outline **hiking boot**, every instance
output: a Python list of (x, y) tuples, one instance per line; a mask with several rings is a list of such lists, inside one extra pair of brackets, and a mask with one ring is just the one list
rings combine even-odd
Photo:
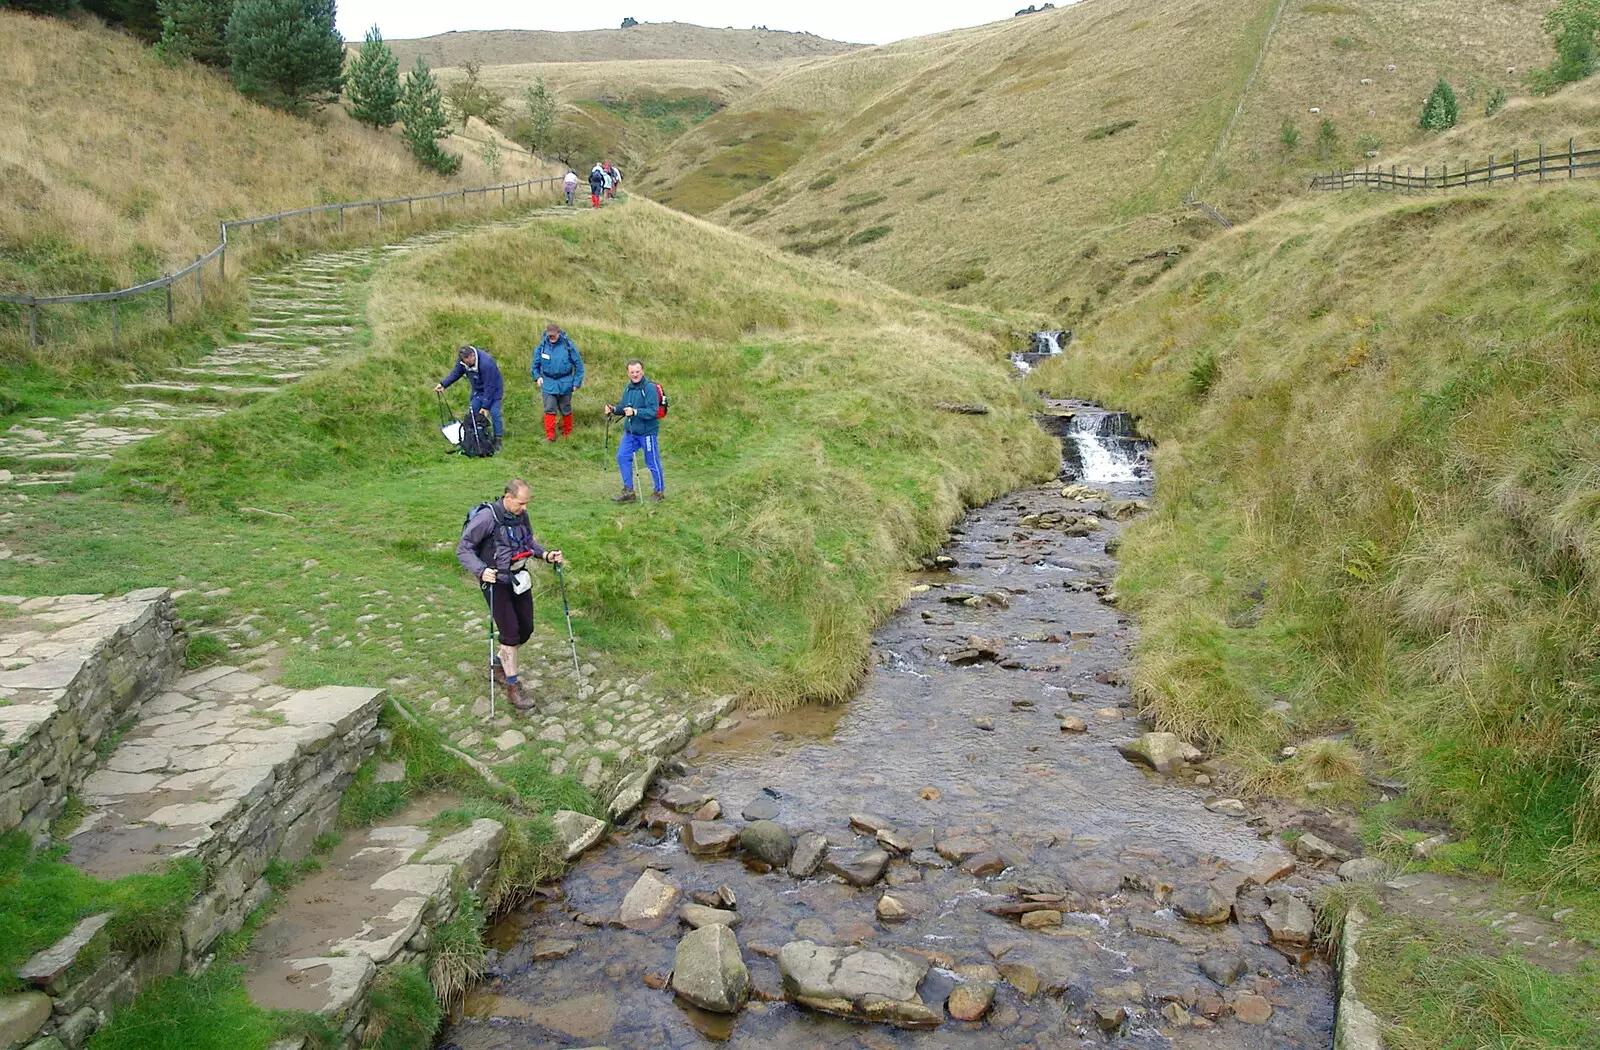
[(536, 709), (536, 703), (526, 697), (520, 682), (512, 682), (506, 681), (506, 697), (512, 707), (520, 711), (527, 711)]
[(492, 666), (492, 675), (495, 685), (504, 691), (509, 691), (509, 682), (500, 661), (497, 657)]
[(493, 440), (493, 451), (497, 454), (501, 451), (502, 445), (502, 437), (496, 436)]
[(664, 501), (666, 497), (664, 491), (658, 491), (653, 491), (649, 498), (652, 503), (659, 503)]
[(633, 489), (624, 489), (617, 495), (612, 497), (612, 502), (619, 503), (629, 503), (637, 501), (637, 497)]

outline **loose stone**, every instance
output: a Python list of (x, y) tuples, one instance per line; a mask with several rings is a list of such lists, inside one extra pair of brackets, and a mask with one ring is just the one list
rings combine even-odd
[(734, 935), (726, 925), (712, 924), (688, 933), (680, 940), (675, 953), (672, 987), (676, 994), (697, 1006), (717, 1013), (735, 1013), (749, 995), (750, 978)]
[(1303, 858), (1317, 860), (1344, 860), (1349, 858), (1349, 854), (1344, 850), (1307, 831), (1294, 844), (1295, 854)]
[(946, 1007), (953, 1019), (964, 1021), (978, 1021), (989, 1011), (994, 999), (996, 986), (993, 982), (979, 981), (968, 981), (952, 990)]
[(692, 904), (681, 907), (678, 914), (681, 921), (695, 929), (699, 929), (710, 925), (719, 924), (732, 928), (736, 927), (742, 919), (737, 913), (699, 904)]
[(1234, 1015), (1242, 1022), (1254, 1025), (1263, 1025), (1269, 1021), (1273, 1013), (1272, 1006), (1265, 997), (1251, 993), (1245, 993), (1238, 996), (1233, 1002)]
[(1201, 958), (1200, 967), (1203, 973), (1211, 980), (1222, 987), (1229, 987), (1249, 970), (1242, 957), (1231, 953), (1221, 952), (1211, 952)]
[(823, 862), (826, 870), (837, 875), (852, 885), (860, 887), (870, 886), (881, 877), (889, 862), (889, 854), (881, 849), (873, 849), (863, 851), (829, 852)]
[(1207, 925), (1226, 922), (1231, 912), (1231, 904), (1211, 883), (1187, 885), (1179, 888), (1172, 894), (1171, 905), (1176, 912), (1188, 922)]
[(1063, 921), (1061, 912), (1057, 910), (1039, 910), (1025, 913), (1021, 916), (1020, 923), (1024, 929), (1038, 929), (1061, 926)]
[(731, 852), (739, 836), (738, 830), (732, 825), (720, 822), (708, 822), (695, 820), (682, 826), (681, 839), (686, 851), (695, 856), (705, 856)]
[(1082, 733), (1088, 732), (1088, 725), (1084, 720), (1075, 716), (1069, 716), (1062, 719), (1060, 725), (1061, 732)]
[(806, 878), (812, 876), (822, 864), (828, 850), (827, 838), (814, 832), (806, 832), (797, 838), (788, 866), (789, 873), (796, 878)]
[(1362, 883), (1376, 883), (1384, 881), (1388, 872), (1388, 864), (1381, 859), (1374, 857), (1364, 857), (1347, 861), (1340, 865), (1338, 872), (1340, 878), (1346, 881)]
[(793, 852), (794, 844), (789, 832), (773, 820), (761, 819), (747, 825), (739, 832), (739, 842), (744, 851), (776, 869), (788, 864)]

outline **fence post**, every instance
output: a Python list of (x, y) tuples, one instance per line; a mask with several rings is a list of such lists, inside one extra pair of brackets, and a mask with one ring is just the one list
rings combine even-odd
[(338, 208), (339, 230), (341, 233), (345, 231), (345, 209), (343, 205)]
[(1571, 137), (1569, 141), (1569, 180), (1575, 178), (1575, 137)]
[(119, 335), (119, 323), (118, 300), (112, 299), (113, 341), (113, 350), (118, 349)]
[(381, 203), (375, 203), (375, 209), (377, 229), (381, 230), (383, 225), (381, 206)]
[(203, 266), (196, 267), (196, 277), (197, 295), (201, 308), (204, 308)]
[(35, 348), (39, 345), (38, 322), (38, 305), (35, 297), (30, 294), (31, 301), (29, 307), (29, 344), (31, 348)]
[(1486, 181), (1490, 188), (1493, 188), (1494, 176), (1494, 155), (1491, 155), (1488, 160), (1487, 177)]
[(1514, 183), (1519, 182), (1520, 170), (1520, 150), (1514, 150), (1513, 157), (1513, 173), (1512, 177)]
[(1446, 162), (1442, 167), (1441, 184), (1441, 188), (1447, 190), (1449, 185), (1448, 180), (1448, 163)]
[(166, 299), (166, 312), (169, 325), (173, 322), (173, 295), (170, 275), (166, 275), (168, 278), (168, 283), (165, 287)]
[(1545, 175), (1545, 149), (1542, 141), (1539, 145), (1539, 158), (1538, 181), (1543, 183)]
[(501, 189), (502, 201), (502, 207), (504, 208), (507, 202), (506, 191), (506, 187), (502, 185)]
[(221, 251), (219, 257), (219, 273), (222, 281), (225, 283), (226, 279), (226, 256), (227, 234), (227, 225), (224, 223), (220, 225), (220, 235)]
[(407, 197), (408, 211), (408, 219), (414, 219), (414, 198)]

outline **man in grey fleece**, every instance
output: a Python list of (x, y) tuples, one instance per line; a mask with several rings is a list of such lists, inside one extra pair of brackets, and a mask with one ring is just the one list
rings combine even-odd
[(528, 571), (536, 560), (564, 566), (562, 551), (546, 549), (534, 538), (526, 509), (531, 497), (531, 487), (520, 478), (507, 482), (501, 500), (479, 505), (467, 519), (457, 549), (458, 560), (478, 581), (499, 634), (498, 654), (491, 669), (495, 679), (504, 689), (510, 703), (519, 710), (528, 710), (537, 706), (522, 691), (518, 673), (517, 649), (531, 638), (534, 630), (533, 599)]

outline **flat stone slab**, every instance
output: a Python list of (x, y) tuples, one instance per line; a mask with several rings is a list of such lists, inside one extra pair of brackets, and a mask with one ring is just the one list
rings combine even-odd
[(80, 920), (70, 933), (50, 947), (39, 952), (29, 958), (17, 972), (19, 979), (35, 987), (46, 988), (66, 971), (77, 959), (79, 954), (112, 918), (112, 913), (108, 912)]
[(283, 695), (283, 689), (230, 667), (214, 667), (184, 677), (144, 709), (103, 767), (87, 777), (79, 795), (96, 810), (94, 826), (72, 839), (67, 861), (96, 877), (108, 879), (155, 869), (172, 856), (201, 849), (256, 803), (297, 763), (376, 714), (384, 696), (380, 689), (325, 687)]
[(565, 860), (571, 861), (596, 844), (605, 833), (606, 824), (595, 818), (573, 811), (561, 810), (552, 815), (552, 821), (565, 846)]

